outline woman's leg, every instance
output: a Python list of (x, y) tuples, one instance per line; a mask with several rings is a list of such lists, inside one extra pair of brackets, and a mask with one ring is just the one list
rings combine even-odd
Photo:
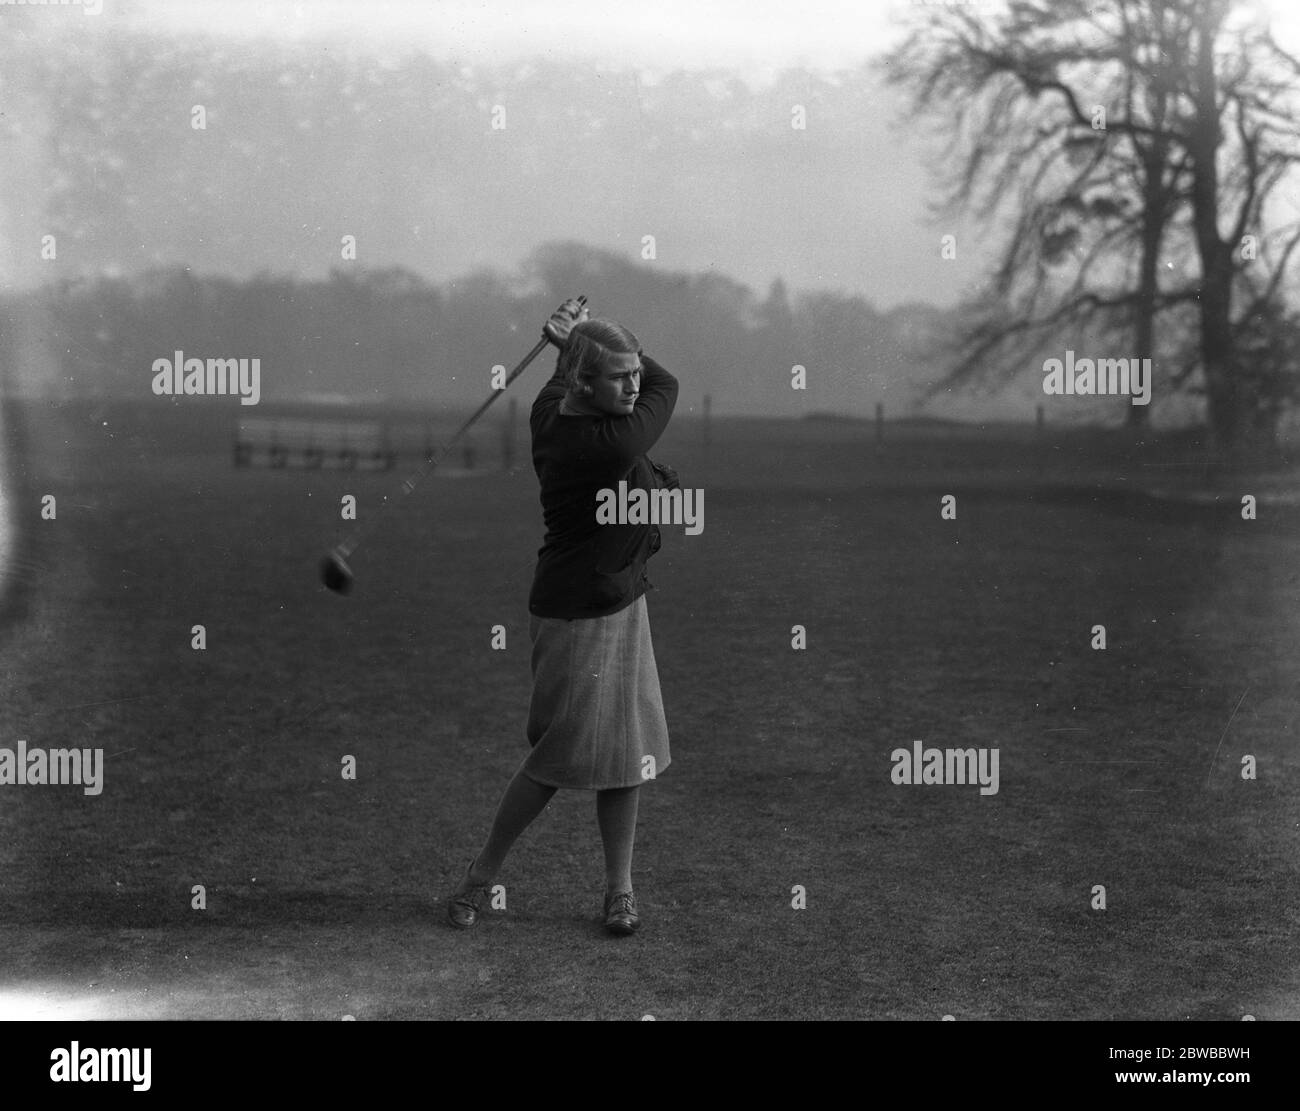
[(514, 843), (527, 827), (542, 811), (555, 793), (556, 788), (538, 783), (527, 776), (521, 767), (512, 778), (501, 799), (488, 838), (470, 869), (469, 877), (474, 883), (489, 884), (495, 878)]
[(631, 867), (637, 818), (639, 786), (597, 791), (597, 817), (604, 849), (606, 894), (632, 891)]

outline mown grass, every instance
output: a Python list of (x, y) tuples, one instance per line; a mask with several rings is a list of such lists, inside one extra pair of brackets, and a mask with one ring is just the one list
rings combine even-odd
[[(139, 430), (118, 440), (65, 411), (36, 410), (24, 494), (58, 494), (59, 519), (30, 526), (16, 572), (23, 612), (3, 633), (2, 744), (103, 747), (105, 792), (90, 799), (74, 788), (0, 788), (0, 990), (111, 1016), (402, 1018), (1183, 1018), (1300, 1018), (1295, 657), (1299, 647), (1296, 522), (1280, 511), (1249, 523), (1227, 509), (1156, 508), (1087, 496), (1095, 471), (1037, 456), (1022, 442), (914, 438), (878, 454), (864, 430), (718, 423), (707, 458), (688, 424), (658, 452), (707, 493), (704, 534), (667, 530), (649, 603), (673, 747), (673, 766), (644, 793), (635, 873), (645, 927), (635, 940), (607, 939), (599, 928), (601, 862), (592, 795), (562, 793), (521, 844), (503, 876), (508, 907), (465, 936), (442, 925), (444, 897), (484, 832), (499, 792), (523, 753), (528, 690), (527, 590), (541, 525), (532, 473), (429, 481), (383, 522), (356, 554), (357, 593), (341, 600), (318, 586), (316, 560), (341, 533), (339, 496), (357, 494), (364, 523), (396, 478), (232, 470), (224, 453)], [(891, 784), (889, 753), (913, 742), (1000, 748), (1001, 791)], [(944, 484), (958, 492), (958, 520), (939, 519)], [(192, 625), (206, 625), (207, 650), (190, 649)], [(207, 910), (191, 910), (191, 885), (206, 886)], [(1107, 626), (1107, 650), (1089, 648), (1094, 624)], [(1258, 780), (1239, 778), (1244, 754), (1258, 760)], [(807, 628), (807, 650), (791, 650), (791, 626)], [(340, 778), (342, 756), (356, 756), (358, 780)], [(1090, 909), (1096, 884), (1106, 886), (1107, 910)], [(490, 648), (496, 624), (507, 628), (507, 650)], [(807, 910), (791, 909), (793, 886), (806, 888)]]

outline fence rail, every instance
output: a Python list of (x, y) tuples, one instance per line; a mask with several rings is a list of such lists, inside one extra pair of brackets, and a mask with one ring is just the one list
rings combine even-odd
[[(236, 468), (250, 467), (322, 469), (320, 468), (390, 470), (402, 460), (424, 461), (443, 451), (460, 425), (453, 418), (409, 419), (398, 417), (354, 418), (287, 414), (238, 419), (233, 430), (233, 461)], [(443, 468), (471, 471), (484, 467), (510, 469), (515, 464), (517, 407), (513, 398), (495, 436), (478, 425), (457, 443), (454, 455), (443, 460)], [(499, 440), (499, 453), (484, 451), (484, 441)]]

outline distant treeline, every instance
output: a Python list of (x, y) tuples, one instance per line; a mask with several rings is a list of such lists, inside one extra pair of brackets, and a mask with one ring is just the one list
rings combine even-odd
[[(647, 352), (678, 373), (691, 405), (710, 392), (717, 412), (799, 416), (820, 409), (868, 415), (887, 389), (893, 407), (911, 397), (930, 376), (923, 349), (946, 324), (945, 313), (923, 305), (881, 312), (862, 298), (829, 292), (790, 293), (778, 278), (764, 294), (715, 272), (684, 275), (565, 242), (538, 249), (517, 275), (484, 270), (440, 285), (404, 269), (351, 269), (345, 262), (319, 282), (266, 274), (244, 281), (194, 274), (180, 267), (132, 276), (65, 282), (0, 297), (0, 357), (9, 386), (22, 394), (59, 397), (150, 397), (153, 362), (182, 350), (186, 358), (259, 358), (263, 399), (286, 401), (329, 395), (464, 406), (486, 397), (493, 365), (512, 366), (532, 346), (548, 313), (568, 296), (587, 293), (595, 315), (618, 320), (637, 333)], [(790, 389), (794, 366), (805, 367), (807, 390)], [(535, 380), (550, 372), (555, 360), (545, 354)]]

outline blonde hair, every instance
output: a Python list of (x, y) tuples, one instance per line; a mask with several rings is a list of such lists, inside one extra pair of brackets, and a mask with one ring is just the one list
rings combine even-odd
[(641, 354), (640, 342), (629, 330), (614, 322), (596, 319), (590, 319), (574, 325), (557, 360), (557, 371), (562, 374), (567, 389), (577, 392), (591, 393), (590, 380), (598, 376), (607, 357), (612, 354)]

